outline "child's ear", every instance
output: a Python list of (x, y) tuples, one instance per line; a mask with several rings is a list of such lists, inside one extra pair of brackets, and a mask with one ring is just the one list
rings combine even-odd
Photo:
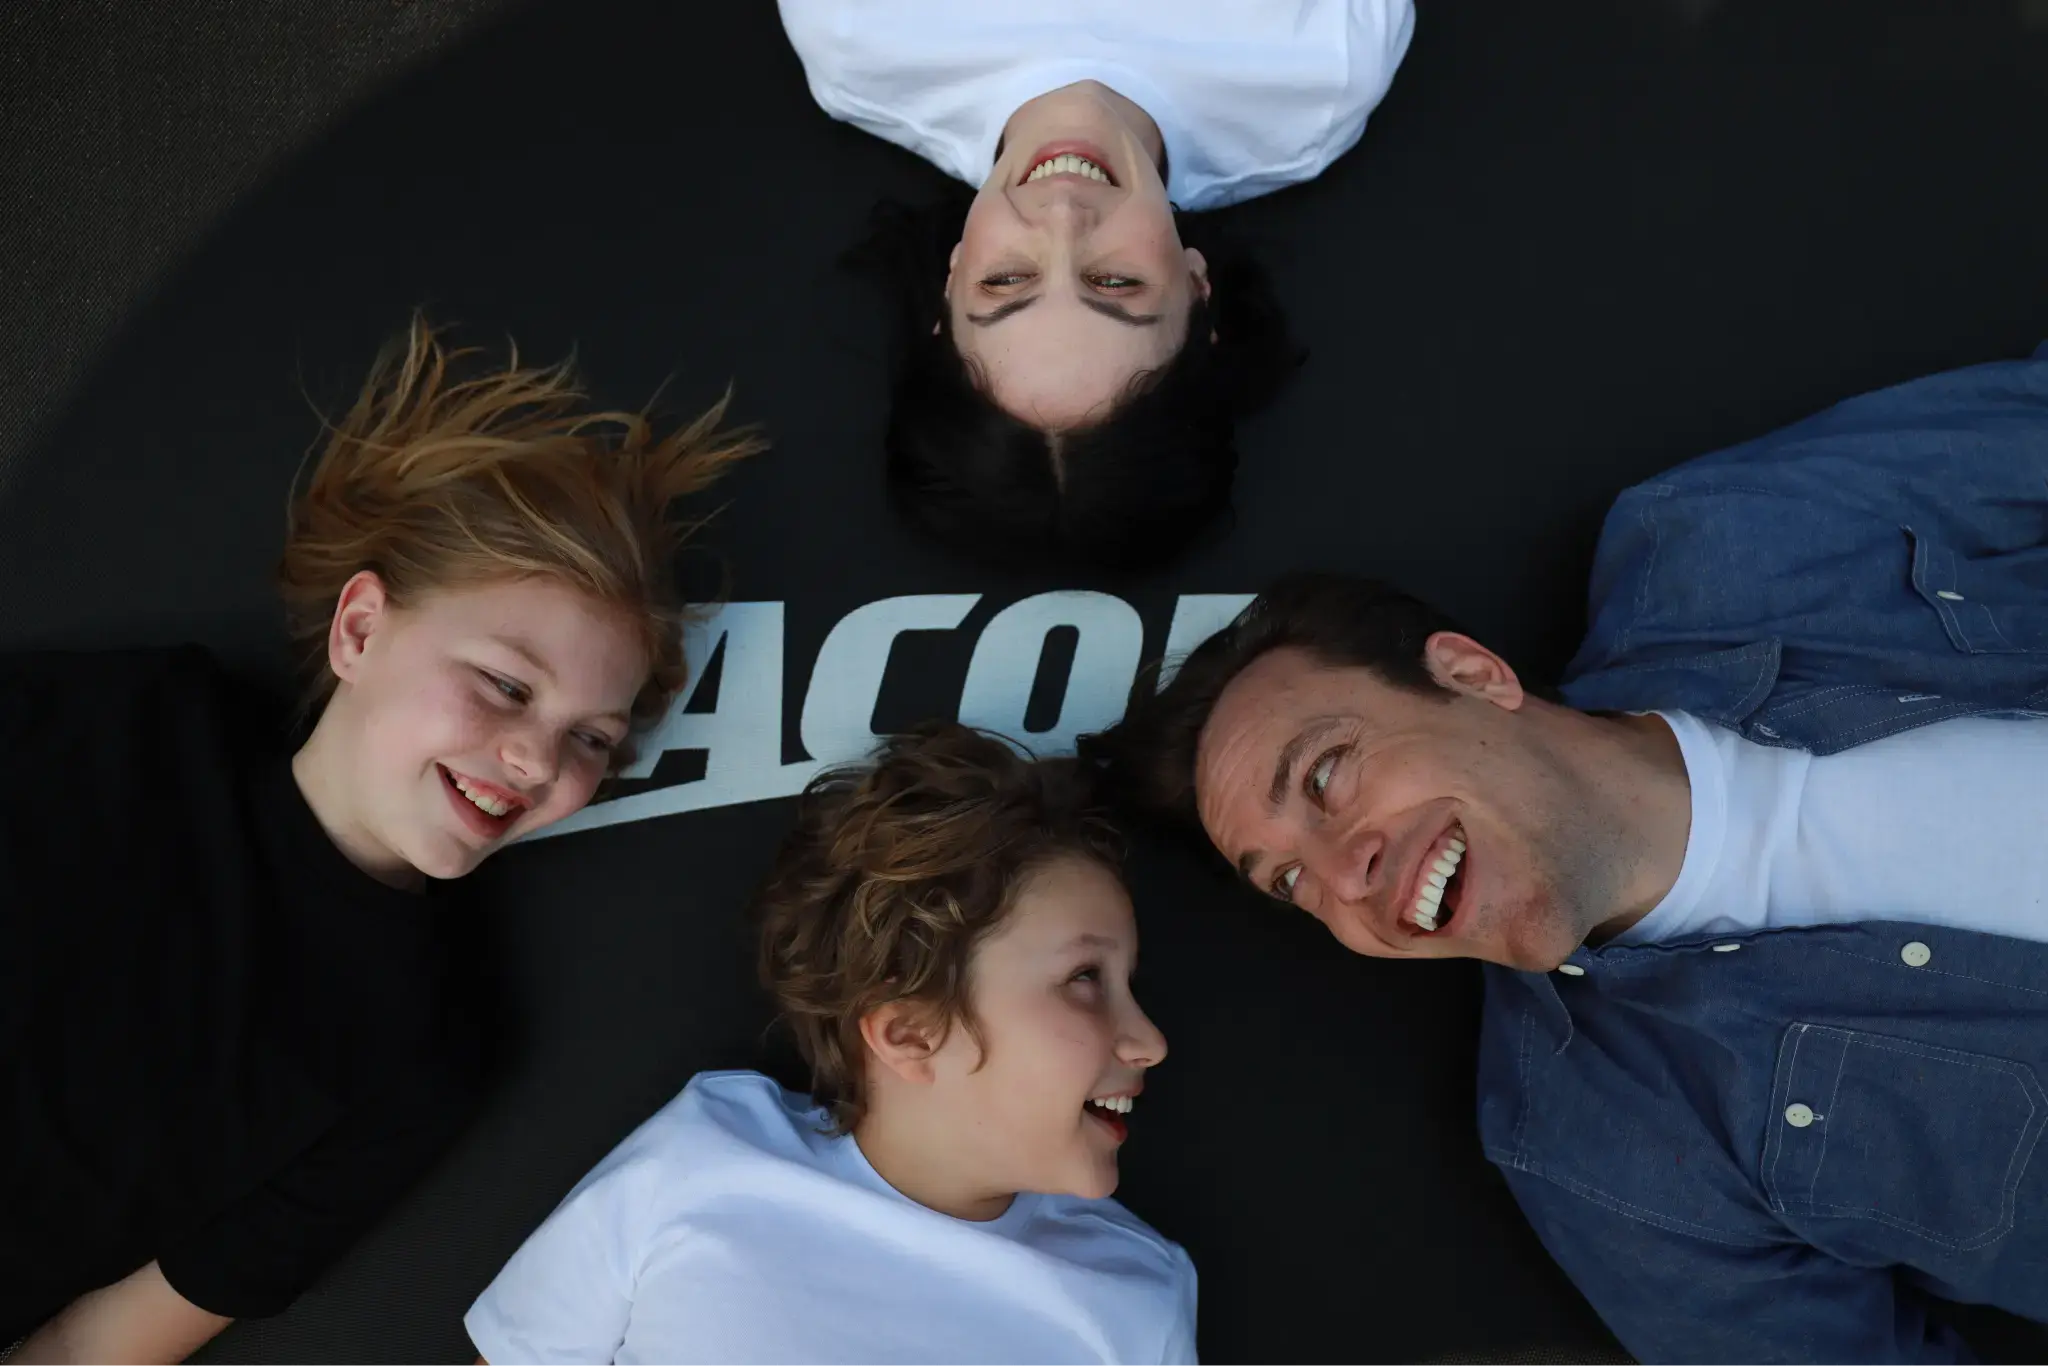
[(917, 1002), (897, 1001), (877, 1007), (862, 1018), (860, 1026), (864, 1042), (877, 1063), (907, 1081), (928, 1085), (934, 1078), (932, 1060), (944, 1040), (944, 1030), (937, 1025), (934, 1012)]

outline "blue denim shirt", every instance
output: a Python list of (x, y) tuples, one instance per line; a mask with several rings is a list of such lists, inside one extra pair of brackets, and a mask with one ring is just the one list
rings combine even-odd
[[(2048, 1067), (2048, 945), (1906, 923), (1867, 923), (1579, 951), (1555, 974), (1488, 968), (1479, 1078), (1481, 1138), (1540, 1237), (1632, 1353), (1647, 1361), (1929, 1361), (1968, 1358), (1930, 1298), (1986, 1303), (2048, 1321)], [(1623, 494), (1608, 517), (1594, 569), (1590, 635), (1570, 668), (1563, 694), (1583, 710), (1684, 709), (1764, 743), (1829, 753), (1952, 716), (2048, 709), (2048, 345), (2033, 360), (1972, 367), (1858, 398), (1775, 434), (1687, 464)]]

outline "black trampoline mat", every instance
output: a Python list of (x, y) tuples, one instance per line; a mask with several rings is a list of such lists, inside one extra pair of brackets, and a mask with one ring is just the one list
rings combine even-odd
[[(508, 851), (477, 875), (491, 918), (476, 947), (504, 985), (503, 1062), (485, 1113), (437, 1172), (289, 1314), (231, 1328), (204, 1360), (469, 1360), (460, 1314), (575, 1179), (701, 1068), (787, 1064), (769, 1043), (739, 911), (788, 819), (787, 782), (812, 736), (957, 712), (968, 695), (1054, 734), (1137, 652), (1158, 655), (1189, 601), (1251, 591), (1282, 569), (1315, 565), (1390, 576), (1432, 598), (1537, 676), (1558, 670), (1582, 631), (1584, 578), (1601, 511), (1624, 485), (1857, 392), (1960, 364), (2024, 354), (2048, 334), (2048, 7), (2019, 3), (1425, 0), (1410, 56), (1360, 145), (1318, 182), (1224, 212), (1266, 258), (1311, 359), (1281, 403), (1245, 429), (1236, 522), (1186, 562), (1156, 575), (1005, 574), (958, 564), (906, 537), (884, 511), (877, 453), (885, 394), (879, 308), (832, 264), (878, 196), (936, 192), (935, 170), (816, 111), (769, 6), (542, 0), (488, 26), (367, 102), (243, 199), (113, 339), (63, 417), (0, 494), (0, 648), (204, 640), (245, 672), (284, 680), (269, 582), (290, 474), (317, 432), (308, 399), (332, 411), (416, 303), (483, 342), (511, 334), (536, 358), (576, 351), (601, 400), (636, 403), (672, 374), (665, 406), (688, 414), (735, 383), (737, 416), (766, 424), (776, 449), (732, 478), (714, 533), (756, 643), (722, 651), (695, 696), (697, 747), (676, 749), (627, 787), (636, 815)], [(1201, 1271), (1201, 1351), (1208, 1360), (1613, 1359), (1614, 1344), (1539, 1247), (1476, 1144), (1472, 1066), (1480, 979), (1468, 964), (1386, 964), (1347, 956), (1314, 923), (1255, 900), (1182, 851), (1139, 845), (1129, 869), (1145, 944), (1139, 995), (1173, 1044), (1124, 1159), (1123, 1200), (1191, 1251)], [(862, 690), (814, 686), (820, 652), (833, 646), (886, 668)], [(1991, 1322), (1986, 1349), (2020, 1360), (2044, 1347)], [(710, 728), (745, 691), (749, 721)]]

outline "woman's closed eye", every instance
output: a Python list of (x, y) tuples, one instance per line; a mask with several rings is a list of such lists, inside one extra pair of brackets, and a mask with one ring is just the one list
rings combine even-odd
[(1018, 269), (1007, 269), (994, 272), (984, 276), (979, 283), (984, 292), (994, 293), (1019, 288), (1032, 282), (1036, 277), (1036, 272)]
[(1129, 293), (1144, 288), (1144, 281), (1136, 277), (1115, 273), (1091, 273), (1082, 276), (1086, 283), (1097, 292), (1119, 294)]

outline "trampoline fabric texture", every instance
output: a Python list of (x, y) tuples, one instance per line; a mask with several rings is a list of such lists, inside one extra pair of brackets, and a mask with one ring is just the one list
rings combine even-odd
[[(817, 745), (964, 709), (1056, 737), (1096, 715), (1133, 668), (1286, 568), (1317, 566), (1390, 576), (1435, 600), (1531, 673), (1553, 674), (1578, 640), (1592, 536), (1623, 486), (1861, 391), (1964, 363), (2024, 354), (2048, 335), (2048, 7), (2036, 0), (1931, 5), (1873, 0), (1602, 0), (1566, 7), (1479, 0), (1423, 5), (1409, 58), (1360, 146), (1315, 183), (1224, 212), (1265, 258), (1311, 358), (1282, 401), (1244, 430), (1235, 519), (1181, 564), (1143, 576), (999, 572), (957, 563), (905, 534), (886, 511), (878, 455), (885, 394), (881, 303), (834, 265), (877, 197), (933, 195), (938, 172), (819, 113), (769, 6), (598, 0), (263, 7), (246, 0), (166, 0), (144, 21), (126, 6), (42, 0), (9, 11), (0, 152), (6, 166), (7, 370), (26, 395), (0, 434), (0, 649), (203, 641), (248, 677), (287, 686), (270, 579), (293, 468), (411, 307), (543, 359), (575, 351), (600, 400), (699, 409), (734, 383), (736, 416), (765, 423), (776, 449), (734, 474), (693, 576), (734, 586), (672, 747), (575, 832), (509, 850), (476, 875), (494, 916), (476, 951), (501, 987), (498, 1060), (487, 1108), (433, 1176), (287, 1315), (231, 1328), (203, 1360), (469, 1360), (460, 1313), (576, 1178), (701, 1068), (765, 1064), (791, 1078), (754, 986), (741, 909), (785, 825), (788, 786)], [(1348, 956), (1313, 923), (1258, 901), (1182, 850), (1139, 843), (1129, 870), (1145, 943), (1139, 995), (1173, 1044), (1134, 1123), (1121, 1197), (1193, 1254), (1202, 1273), (1201, 1348), (1206, 1360), (1618, 1360), (1613, 1340), (1541, 1250), (1476, 1145), (1472, 1060), (1480, 980), (1467, 964), (1386, 964)], [(1980, 1351), (2014, 1361), (2048, 1354), (2038, 1328), (1963, 1312)], [(314, 83), (289, 74), (345, 29), (353, 45)]]

